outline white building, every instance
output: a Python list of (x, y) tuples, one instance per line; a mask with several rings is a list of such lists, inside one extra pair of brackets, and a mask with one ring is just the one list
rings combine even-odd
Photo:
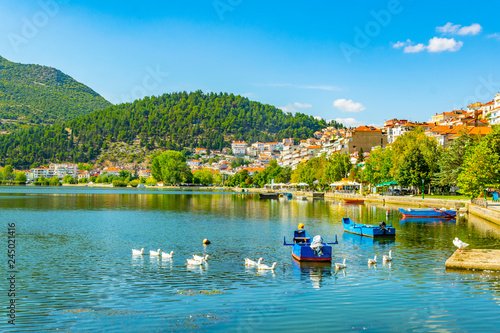
[(233, 141), (232, 144), (232, 151), (234, 155), (239, 156), (243, 156), (246, 154), (246, 150), (248, 146), (248, 144), (244, 141)]
[(73, 178), (77, 178), (78, 174), (78, 166), (75, 164), (59, 164), (51, 163), (49, 166), (48, 172), (48, 176), (49, 178), (54, 177), (62, 178), (67, 175), (69, 175), (73, 177)]
[(48, 176), (49, 170), (47, 167), (39, 167), (37, 168), (33, 168), (29, 171), (32, 173), (33, 177), (33, 179), (37, 179), (43, 176), (45, 178), (49, 177)]

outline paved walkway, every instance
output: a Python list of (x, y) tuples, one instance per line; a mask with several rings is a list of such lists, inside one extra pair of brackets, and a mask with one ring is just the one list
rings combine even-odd
[(488, 200), (488, 208), (491, 209), (500, 211), (500, 202), (489, 202)]

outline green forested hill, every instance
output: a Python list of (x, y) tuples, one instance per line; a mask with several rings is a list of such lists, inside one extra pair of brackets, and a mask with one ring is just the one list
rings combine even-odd
[(60, 121), (67, 121), (110, 106), (111, 104), (90, 88), (76, 81), (69, 76), (54, 68), (37, 65), (29, 65), (14, 63), (0, 57), (0, 131), (9, 132), (20, 127), (36, 124), (50, 124)]
[(311, 138), (314, 132), (326, 127), (326, 122), (300, 113), (292, 114), (285, 113), (275, 107), (248, 100), (249, 99), (231, 94), (205, 94), (198, 91), (189, 94), (185, 92), (168, 94), (157, 97), (146, 98), (131, 103), (114, 106), (87, 115), (63, 124), (56, 124), (50, 127), (34, 127), (7, 135), (0, 136), (0, 159), (3, 164), (11, 164), (17, 167), (28, 167), (35, 162), (40, 163), (63, 161), (86, 162), (95, 161), (103, 149), (117, 142), (129, 145), (140, 146), (150, 151), (156, 149), (168, 149), (181, 150), (186, 147), (201, 147), (209, 149), (219, 149), (230, 146), (231, 140), (246, 140), (250, 142), (279, 140), (289, 137), (300, 139)]

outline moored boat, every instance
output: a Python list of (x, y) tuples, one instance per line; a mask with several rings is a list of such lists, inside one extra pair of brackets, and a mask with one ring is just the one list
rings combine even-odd
[(396, 233), (395, 228), (391, 226), (387, 226), (383, 221), (378, 225), (358, 224), (354, 222), (349, 218), (343, 218), (342, 220), (344, 231), (354, 234), (370, 237), (395, 237)]
[(311, 240), (306, 230), (304, 229), (302, 224), (300, 224), (298, 229), (294, 231), (293, 243), (286, 243), (286, 237), (284, 237), (283, 245), (288, 246), (292, 246), (292, 257), (296, 260), (300, 261), (319, 262), (331, 262), (332, 258), (332, 244), (339, 244), (336, 238), (335, 242), (329, 243), (324, 242), (322, 238), (318, 235)]
[(279, 198), (279, 194), (277, 193), (273, 193), (269, 192), (271, 193), (259, 193), (260, 200), (261, 199), (277, 199)]
[(431, 218), (456, 218), (456, 210), (451, 210), (431, 208), (422, 208), (414, 209), (416, 208), (407, 209), (399, 208), (399, 210), (403, 215), (404, 218), (408, 217)]
[(344, 198), (343, 200), (345, 204), (362, 204), (364, 203), (364, 199), (350, 199)]

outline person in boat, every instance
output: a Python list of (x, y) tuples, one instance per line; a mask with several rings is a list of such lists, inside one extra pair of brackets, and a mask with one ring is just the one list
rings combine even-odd
[(298, 230), (295, 231), (294, 243), (308, 243), (310, 239), (305, 236), (306, 234), (304, 228), (304, 224), (302, 223), (301, 222), (298, 226)]
[(383, 221), (382, 220), (379, 224), (379, 229), (381, 230), (385, 230), (383, 231), (387, 230), (386, 225), (387, 224)]

